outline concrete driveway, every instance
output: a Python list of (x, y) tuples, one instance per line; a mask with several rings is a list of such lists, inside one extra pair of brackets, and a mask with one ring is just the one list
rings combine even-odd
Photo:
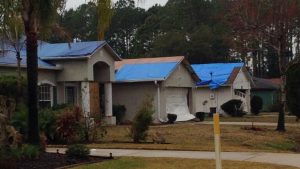
[[(98, 156), (109, 156), (111, 152), (114, 157), (126, 156), (129, 157), (165, 157), (180, 158), (203, 159), (215, 159), (215, 152), (195, 151), (180, 151), (158, 150), (142, 150), (120, 149), (91, 149), (91, 155)], [(276, 153), (254, 152), (223, 152), (221, 156), (223, 160), (243, 161), (252, 162), (258, 162), (274, 164), (292, 166), (296, 167), (300, 167), (300, 154), (282, 153)], [(46, 151), (49, 152), (57, 152), (58, 149), (60, 153), (65, 153), (65, 148), (47, 148)]]

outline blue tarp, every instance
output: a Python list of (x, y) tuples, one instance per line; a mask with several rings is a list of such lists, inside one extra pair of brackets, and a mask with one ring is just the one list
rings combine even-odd
[(215, 63), (213, 64), (193, 64), (192, 66), (198, 76), (199, 76), (201, 80), (202, 81), (197, 83), (197, 86), (201, 86), (208, 85), (211, 89), (215, 89), (220, 87), (220, 86), (225, 84), (227, 81), (234, 68), (239, 67), (243, 67), (243, 63)]
[[(88, 42), (66, 43), (60, 43), (52, 44), (45, 42), (39, 41), (38, 52), (38, 66), (41, 68), (56, 68), (55, 65), (50, 64), (45, 61), (44, 62), (44, 58), (70, 57), (81, 57), (85, 56), (90, 55), (97, 50), (97, 49), (102, 47), (107, 44), (105, 41), (92, 41)], [(0, 64), (3, 65), (13, 66), (17, 65), (16, 54), (15, 50), (11, 45), (1, 44), (1, 48), (0, 49), (5, 51), (4, 53), (0, 53)], [(26, 66), (26, 49), (24, 44), (23, 47), (20, 52), (22, 59), (21, 64), (22, 66)]]
[(159, 80), (157, 81), (165, 80), (172, 72), (175, 69), (178, 62), (166, 62), (162, 63), (150, 63), (132, 64), (128, 64), (124, 65), (117, 71), (116, 76), (116, 81), (119, 82), (124, 82), (145, 81), (152, 81)]
[(54, 57), (74, 57), (78, 56), (80, 57), (90, 55), (97, 49), (102, 47), (107, 43), (104, 41), (91, 41), (87, 42), (67, 43), (61, 43), (51, 44), (47, 43), (43, 44), (43, 43), (39, 45), (38, 50), (38, 56), (42, 58), (45, 57), (45, 58)]
[[(16, 52), (15, 54), (15, 52), (7, 51), (5, 53), (1, 53), (0, 56), (0, 65), (13, 66), (17, 66)], [(52, 69), (56, 68), (56, 66), (48, 63), (40, 59), (38, 59), (38, 67), (41, 68)], [(21, 66), (27, 67), (26, 66), (26, 56), (22, 55), (21, 58), (22, 59), (21, 62)], [(21, 52), (21, 54), (23, 53), (25, 52)]]

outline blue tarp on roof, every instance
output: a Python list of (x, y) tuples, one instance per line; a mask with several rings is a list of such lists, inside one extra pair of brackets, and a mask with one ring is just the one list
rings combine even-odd
[(96, 49), (103, 47), (107, 43), (104, 41), (90, 41), (88, 42), (66, 43), (61, 43), (51, 44), (47, 43), (43, 44), (43, 43), (39, 45), (38, 50), (38, 56), (42, 58), (47, 58), (51, 57), (55, 58), (56, 57), (75, 57), (79, 56), (79, 57), (91, 55)]
[[(0, 65), (11, 66), (17, 66), (16, 52), (15, 54), (15, 52), (7, 51), (5, 53), (1, 53), (0, 56)], [(38, 66), (39, 68), (54, 69), (56, 68), (56, 66), (48, 63), (40, 59), (38, 59)], [(26, 56), (22, 55), (21, 58), (22, 58), (21, 62), (21, 66), (26, 67)]]
[(215, 89), (226, 83), (228, 79), (234, 68), (239, 67), (243, 67), (244, 64), (242, 63), (216, 63), (214, 64), (193, 64), (192, 66), (198, 76), (199, 76), (201, 80), (202, 81), (197, 83), (197, 86), (201, 86), (208, 85), (211, 89)]
[(165, 80), (172, 72), (175, 69), (178, 62), (166, 62), (162, 63), (151, 63), (131, 64), (127, 64), (121, 67), (116, 74), (116, 81), (118, 82), (143, 81), (150, 81), (159, 80), (157, 81)]

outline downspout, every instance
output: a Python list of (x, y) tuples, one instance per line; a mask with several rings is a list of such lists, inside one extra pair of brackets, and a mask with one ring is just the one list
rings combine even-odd
[(160, 97), (160, 86), (158, 82), (156, 81), (154, 81), (154, 82), (157, 87), (157, 106), (158, 120), (162, 123), (167, 122), (161, 118), (161, 112), (160, 108), (161, 110)]

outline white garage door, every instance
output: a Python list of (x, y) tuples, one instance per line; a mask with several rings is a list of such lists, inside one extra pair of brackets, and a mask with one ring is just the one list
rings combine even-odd
[(175, 121), (187, 121), (192, 119), (195, 118), (194, 115), (190, 114), (188, 106), (187, 99), (188, 89), (175, 88), (173, 89), (168, 89), (166, 100), (166, 108), (167, 114), (176, 114), (177, 116), (177, 120)]

